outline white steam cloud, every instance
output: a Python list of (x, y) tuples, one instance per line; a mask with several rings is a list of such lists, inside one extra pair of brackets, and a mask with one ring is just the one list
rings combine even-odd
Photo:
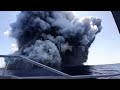
[(14, 44), (11, 44), (11, 50), (14, 52), (18, 50), (18, 47), (16, 43), (12, 43)]
[(10, 30), (6, 30), (4, 33), (5, 36), (9, 37), (11, 34)]

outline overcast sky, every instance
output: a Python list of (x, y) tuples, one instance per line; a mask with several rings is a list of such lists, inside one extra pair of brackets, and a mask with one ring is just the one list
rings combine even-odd
[[(80, 18), (85, 16), (89, 16), (98, 17), (102, 19), (102, 24), (103, 28), (101, 32), (97, 35), (95, 40), (93, 44), (92, 45), (89, 50), (89, 54), (88, 59), (86, 64), (91, 65), (105, 64), (120, 63), (120, 35), (118, 31), (118, 29), (112, 15), (110, 11), (80, 11), (78, 12), (74, 12), (75, 16)], [(16, 42), (15, 39), (7, 36), (9, 33), (10, 28), (9, 24), (15, 21), (16, 19), (16, 15), (20, 12), (18, 11), (0, 11), (0, 43), (0, 54), (4, 54), (4, 55), (13, 53), (16, 49), (17, 50), (16, 46)], [(4, 66), (4, 61), (1, 57), (0, 60), (0, 67)]]

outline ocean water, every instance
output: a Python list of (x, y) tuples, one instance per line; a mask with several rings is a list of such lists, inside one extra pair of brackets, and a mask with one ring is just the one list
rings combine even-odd
[[(120, 64), (107, 64), (105, 65), (90, 65), (82, 66), (67, 68), (66, 68), (62, 71), (64, 72), (71, 75), (104, 75), (108, 74), (106, 75), (111, 74), (116, 74), (120, 73)], [(95, 79), (120, 79), (120, 76), (113, 76), (109, 77), (101, 77)]]
[[(101, 75), (105, 74), (103, 75), (108, 74), (116, 74), (120, 73), (120, 64), (109, 64), (107, 65), (88, 65), (75, 67), (71, 67), (67, 68), (69, 67), (65, 67), (60, 71), (64, 71), (63, 72), (68, 74), (71, 75), (75, 76), (76, 75)], [(21, 70), (16, 71), (12, 70), (7, 70), (6, 74), (19, 76), (21, 77), (22, 76), (26, 77), (24, 76), (55, 76), (53, 75), (58, 76), (60, 75), (56, 74), (44, 69), (35, 69), (33, 70), (29, 70), (25, 71), (23, 70), (19, 71)], [(97, 79), (120, 79), (120, 76), (114, 76), (110, 77), (104, 77), (94, 78)], [(4, 73), (3, 72), (3, 69), (0, 69), (0, 74)]]

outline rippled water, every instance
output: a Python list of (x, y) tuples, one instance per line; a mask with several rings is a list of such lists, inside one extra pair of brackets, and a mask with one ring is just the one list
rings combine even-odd
[[(120, 73), (120, 64), (108, 64), (106, 65), (98, 65), (84, 66), (76, 67), (66, 68), (62, 71), (65, 72), (68, 74), (73, 75), (99, 75), (112, 74), (116, 74)], [(110, 77), (106, 77), (96, 78), (99, 79), (120, 79), (120, 76), (114, 76)]]
[[(103, 75), (101, 74), (116, 74), (120, 73), (120, 64), (113, 64), (109, 65), (101, 65), (92, 67), (91, 71), (93, 72), (91, 73), (96, 75), (97, 74)], [(100, 78), (100, 79), (104, 78), (105, 79), (120, 79), (120, 76), (114, 76), (110, 77), (107, 77), (103, 78), (105, 77)]]

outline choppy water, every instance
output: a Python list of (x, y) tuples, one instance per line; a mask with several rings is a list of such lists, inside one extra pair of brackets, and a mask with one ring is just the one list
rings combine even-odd
[[(67, 68), (63, 70), (65, 72), (71, 75), (99, 75), (112, 74), (116, 74), (120, 73), (120, 64), (109, 64), (107, 65), (99, 65), (85, 66), (71, 68)], [(114, 76), (110, 77), (106, 77), (96, 78), (99, 79), (120, 79), (120, 76)]]
[[(108, 65), (96, 65), (92, 66), (94, 65), (90, 66), (81, 66), (77, 67), (65, 68), (62, 70), (64, 72), (71, 75), (96, 75), (111, 74), (116, 74), (120, 73), (120, 64), (112, 64)], [(58, 74), (55, 74), (43, 69), (35, 69), (37, 70), (22, 71), (7, 71), (7, 74), (13, 74), (19, 76), (45, 76), (50, 75), (48, 76), (56, 75)], [(120, 76), (114, 76), (110, 77), (106, 77), (96, 78), (99, 79), (120, 79)], [(0, 74), (4, 73), (3, 72), (2, 68), (0, 71)]]

